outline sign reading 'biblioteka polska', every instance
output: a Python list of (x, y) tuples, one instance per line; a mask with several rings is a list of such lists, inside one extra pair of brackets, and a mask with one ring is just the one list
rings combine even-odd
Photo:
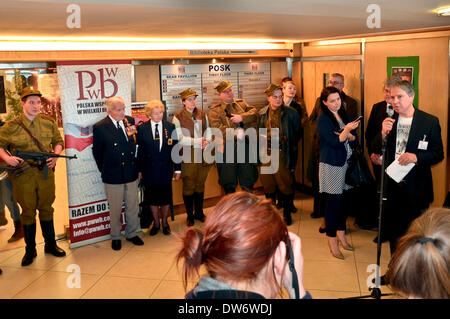
[[(77, 61), (58, 63), (57, 68), (61, 98), (63, 125), (64, 129), (66, 154), (71, 156), (76, 154), (77, 160), (67, 161), (67, 169), (70, 235), (70, 244), (72, 248), (96, 242), (110, 238), (109, 208), (100, 173), (92, 154), (93, 125), (107, 115), (105, 103), (108, 98), (114, 96), (121, 96), (125, 101), (125, 113), (131, 116), (131, 61)], [(122, 223), (124, 228), (125, 221), (123, 218)]]
[(198, 93), (197, 103), (197, 107), (201, 108), (206, 111), (213, 104), (220, 102), (217, 91), (213, 88), (222, 80), (228, 80), (233, 86), (233, 90), (236, 98), (243, 98), (250, 106), (261, 107), (267, 105), (267, 100), (264, 91), (270, 83), (271, 79), (270, 74), (270, 63), (217, 63), (213, 64), (171, 65), (165, 65), (161, 66), (161, 86), (162, 98), (166, 103), (168, 120), (171, 120), (174, 114), (183, 107), (179, 93), (187, 88), (193, 89)]

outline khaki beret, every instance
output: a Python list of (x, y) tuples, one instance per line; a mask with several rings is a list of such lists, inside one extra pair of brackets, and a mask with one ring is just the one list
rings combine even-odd
[(272, 95), (276, 90), (281, 90), (281, 87), (277, 85), (273, 84), (271, 84), (265, 89), (264, 93), (265, 92), (268, 97)]
[(38, 96), (42, 96), (42, 95), (39, 90), (36, 90), (32, 87), (29, 86), (24, 88), (21, 94), (21, 100), (24, 100), (26, 97), (34, 95)]
[(220, 82), (215, 86), (215, 89), (220, 93), (221, 93), (228, 89), (232, 87), (232, 85), (229, 81), (225, 80), (224, 80)]
[(188, 88), (179, 93), (181, 97), (182, 100), (184, 100), (192, 96), (198, 96), (195, 90), (191, 89), (192, 88)]

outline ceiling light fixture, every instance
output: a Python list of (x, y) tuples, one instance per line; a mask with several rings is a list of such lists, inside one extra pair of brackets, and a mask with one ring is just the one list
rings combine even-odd
[(450, 7), (446, 7), (444, 8), (438, 9), (437, 11), (437, 15), (440, 16), (450, 16)]
[(119, 38), (115, 39), (104, 37), (82, 37), (78, 38), (74, 37), (8, 37), (0, 36), (0, 51), (50, 51), (54, 50), (58, 51), (73, 50), (122, 50), (125, 48), (128, 50), (233, 50), (258, 50), (289, 49), (292, 47), (292, 43), (277, 41), (251, 39), (159, 39)]

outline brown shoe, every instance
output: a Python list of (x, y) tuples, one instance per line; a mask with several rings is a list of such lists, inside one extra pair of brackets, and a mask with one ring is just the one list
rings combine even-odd
[(8, 243), (11, 243), (19, 240), (23, 238), (24, 236), (23, 228), (22, 225), (21, 221), (17, 221), (19, 222), (14, 222), (15, 230), (15, 231), (10, 239), (8, 239)]

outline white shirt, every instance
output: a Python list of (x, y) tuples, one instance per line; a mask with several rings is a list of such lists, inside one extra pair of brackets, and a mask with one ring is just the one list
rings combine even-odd
[[(201, 121), (194, 121), (194, 137), (187, 136), (183, 134), (183, 131), (181, 127), (181, 124), (178, 119), (179, 118), (173, 117), (172, 122), (175, 125), (179, 143), (184, 146), (194, 146), (194, 148), (201, 148), (202, 144), (195, 143), (195, 138), (202, 138), (201, 129), (201, 125), (202, 125)], [(204, 137), (208, 142), (212, 142), (212, 133), (209, 124), (208, 118), (205, 114), (206, 124), (206, 128)]]
[(159, 150), (161, 150), (163, 141), (163, 134), (162, 125), (162, 121), (156, 123), (151, 120), (151, 125), (153, 137), (155, 137), (155, 128), (157, 123), (158, 125), (158, 129), (160, 140), (160, 145)]
[(398, 118), (397, 129), (396, 148), (396, 152), (395, 159), (396, 159), (405, 152), (410, 130), (412, 123), (413, 117), (406, 118), (404, 117), (399, 116)]
[[(160, 146), (159, 150), (161, 150), (163, 141), (162, 123), (162, 121), (156, 123), (151, 120), (150, 120), (152, 131), (153, 137), (155, 137), (155, 132), (156, 124), (158, 124), (158, 129), (160, 140)], [(177, 170), (177, 171), (173, 172), (179, 174), (182, 172)]]

